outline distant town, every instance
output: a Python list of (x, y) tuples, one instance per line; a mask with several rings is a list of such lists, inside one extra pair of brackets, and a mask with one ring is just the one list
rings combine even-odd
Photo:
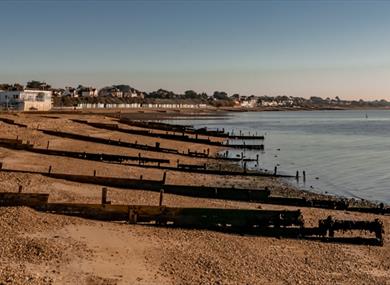
[(223, 91), (216, 91), (212, 94), (198, 93), (192, 90), (188, 90), (181, 94), (162, 89), (151, 92), (140, 91), (126, 84), (107, 86), (100, 89), (90, 86), (79, 85), (75, 87), (54, 88), (45, 82), (35, 81), (29, 81), (25, 86), (17, 83), (13, 84), (4, 83), (0, 85), (0, 110), (29, 111), (47, 111), (53, 109), (64, 109), (123, 108), (195, 108), (222, 107), (260, 110), (299, 109), (339, 109), (362, 108), (390, 108), (390, 103), (384, 99), (371, 101), (357, 100), (344, 100), (338, 97), (332, 98), (324, 98), (313, 96), (308, 99), (283, 95), (277, 96), (262, 96), (233, 94), (230, 95)]

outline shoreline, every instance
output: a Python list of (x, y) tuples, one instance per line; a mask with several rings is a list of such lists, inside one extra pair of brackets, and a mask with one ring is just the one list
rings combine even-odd
[[(47, 283), (128, 284), (245, 284), (311, 283), (315, 279), (318, 284), (355, 282), (360, 283), (381, 284), (389, 278), (390, 236), (387, 230), (390, 225), (390, 216), (324, 209), (188, 197), (164, 193), (164, 205), (174, 207), (202, 207), (234, 209), (301, 210), (308, 226), (316, 226), (319, 220), (331, 215), (339, 219), (360, 220), (382, 219), (385, 226), (384, 247), (361, 246), (296, 239), (231, 234), (204, 230), (179, 229), (121, 223), (103, 222), (39, 212), (23, 207), (11, 208), (0, 208), (0, 233), (4, 239), (0, 243), (3, 253), (0, 259), (0, 265), (7, 264), (0, 273), (0, 282), (10, 280), (15, 284), (22, 284), (28, 280), (33, 284)], [(69, 114), (50, 118), (40, 114), (19, 114), (15, 115), (3, 115), (29, 127), (25, 128), (0, 122), (2, 137), (27, 139), (37, 147), (46, 148), (50, 140), (50, 149), (56, 149), (137, 156), (141, 151), (45, 135), (36, 128), (66, 131), (116, 140), (133, 141), (151, 145), (159, 141), (162, 147), (173, 148), (183, 151), (203, 148), (200, 144), (152, 138), (109, 131), (105, 131), (71, 121), (71, 119), (85, 119), (96, 122), (109, 122), (113, 119), (104, 115)], [(110, 177), (143, 177), (147, 179), (161, 179), (163, 171), (63, 157), (36, 154), (23, 151), (0, 148), (0, 159), (4, 164), (4, 168), (46, 171), (51, 165), (53, 173), (92, 175), (95, 170), (98, 175)], [(24, 192), (49, 193), (51, 202), (86, 203), (101, 203), (101, 186), (74, 182), (31, 174), (0, 172), (0, 192), (16, 192), (20, 184)], [(167, 182), (174, 184), (229, 187), (233, 185), (251, 188), (270, 187), (274, 194), (311, 196), (315, 194), (295, 190), (279, 179), (271, 177), (225, 177), (168, 171)], [(159, 193), (137, 190), (128, 191), (118, 188), (108, 188), (108, 198), (114, 204), (158, 205)], [(159, 159), (169, 159), (174, 166), (177, 159), (184, 163), (206, 163), (205, 159), (180, 157), (174, 154), (164, 154), (142, 151), (142, 155)], [(222, 151), (221, 147), (209, 147), (212, 154)], [(227, 168), (239, 168), (239, 166), (220, 162)], [(345, 267), (346, 260), (354, 265)]]

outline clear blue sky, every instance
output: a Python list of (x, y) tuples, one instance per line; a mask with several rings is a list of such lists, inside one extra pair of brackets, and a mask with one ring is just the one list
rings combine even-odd
[(32, 79), (43, 80), (57, 87), (81, 84), (99, 87), (116, 83), (128, 84), (139, 89), (149, 91), (162, 88), (180, 92), (188, 89), (210, 92), (218, 90), (249, 95), (272, 95), (313, 96), (351, 98), (382, 98), (390, 100), (390, 1), (173, 1), (17, 1), (0, 0), (0, 82), (25, 82)]

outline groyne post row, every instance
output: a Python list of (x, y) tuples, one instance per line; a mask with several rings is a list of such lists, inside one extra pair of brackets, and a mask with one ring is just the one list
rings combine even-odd
[(0, 122), (1, 121), (5, 123), (18, 126), (18, 127), (27, 128), (28, 126), (24, 124), (18, 123), (11, 119), (5, 118), (0, 118)]
[[(303, 216), (300, 211), (276, 210), (225, 209), (221, 208), (196, 208), (168, 207), (162, 205), (162, 198), (160, 194), (159, 206), (133, 205), (112, 205), (107, 199), (107, 188), (103, 188), (101, 204), (63, 203), (48, 203), (49, 194), (39, 193), (0, 193), (0, 206), (6, 207), (15, 206), (27, 206), (39, 211), (65, 215), (76, 216), (91, 219), (109, 221), (126, 221), (131, 224), (141, 224), (154, 222), (158, 226), (187, 228), (194, 229), (201, 229), (266, 236), (296, 238), (331, 242), (365, 244), (383, 246), (383, 236), (384, 230), (381, 220), (367, 221), (336, 220), (331, 217), (318, 221), (318, 227), (305, 227)], [(359, 237), (335, 237), (335, 231), (345, 232), (354, 230), (375, 232), (375, 238)]]
[(25, 143), (21, 140), (17, 139), (0, 138), (0, 146), (11, 149), (22, 150), (40, 154), (49, 155), (61, 156), (82, 159), (96, 161), (108, 162), (123, 163), (127, 161), (137, 161), (140, 163), (144, 163), (169, 164), (170, 160), (166, 159), (150, 158), (152, 157), (142, 156), (140, 152), (137, 156), (117, 155), (113, 154), (99, 153), (81, 152), (61, 150), (49, 149), (50, 140), (47, 143), (47, 148), (35, 148), (33, 144)]
[[(254, 171), (248, 172), (246, 168), (246, 163), (243, 171), (222, 170), (221, 165), (219, 165), (219, 169), (214, 169), (208, 168), (206, 162), (202, 165), (194, 164), (185, 164), (181, 163), (177, 160), (177, 167), (162, 165), (163, 164), (169, 164), (171, 160), (153, 158), (142, 156), (140, 152), (137, 156), (129, 156), (99, 153), (93, 153), (48, 149), (49, 144), (49, 140), (46, 149), (40, 148), (34, 148), (34, 145), (27, 143), (23, 143), (23, 140), (16, 139), (0, 138), (0, 147), (31, 152), (46, 155), (60, 156), (93, 161), (112, 163), (145, 168), (150, 168), (183, 172), (195, 173), (212, 175), (231, 176), (237, 176), (278, 177), (291, 178), (294, 176), (286, 175), (278, 175), (269, 173)], [(130, 163), (127, 161), (137, 161), (138, 164)]]
[[(230, 161), (241, 161), (242, 159), (245, 161), (254, 161), (258, 160), (258, 155), (256, 159), (250, 158), (241, 158), (243, 159), (220, 156), (215, 157), (209, 156), (209, 149), (204, 149), (203, 152), (193, 151), (188, 150), (188, 153), (182, 153), (177, 150), (173, 149), (165, 148), (161, 148), (159, 142), (156, 142), (154, 146), (143, 145), (136, 142), (135, 143), (121, 142), (120, 140), (116, 141), (108, 140), (100, 138), (96, 138), (92, 137), (63, 132), (50, 130), (38, 129), (48, 135), (50, 131), (50, 135), (64, 137), (81, 140), (93, 142), (120, 146), (151, 151), (170, 153), (183, 156), (195, 157), (211, 159), (216, 159)], [(6, 118), (0, 118), (0, 121), (20, 127), (27, 128), (28, 126), (24, 124), (17, 123), (13, 120)], [(264, 146), (260, 145), (260, 150), (264, 150)], [(84, 121), (82, 120), (74, 120), (77, 121)], [(232, 146), (233, 148), (237, 146)]]
[(120, 123), (136, 127), (155, 130), (169, 131), (173, 132), (191, 134), (196, 136), (199, 135), (211, 137), (226, 138), (244, 140), (264, 140), (264, 136), (255, 134), (250, 135), (252, 134), (244, 135), (241, 130), (239, 135), (235, 135), (232, 133), (226, 133), (224, 129), (211, 130), (206, 127), (202, 128), (196, 129), (191, 125), (178, 125), (159, 122), (143, 121), (136, 121), (122, 118), (117, 121)]
[(57, 179), (62, 179), (75, 182), (99, 185), (107, 187), (113, 187), (133, 190), (137, 189), (158, 192), (162, 190), (166, 193), (193, 197), (251, 202), (258, 203), (303, 207), (322, 208), (326, 209), (350, 211), (380, 214), (386, 215), (390, 214), (390, 208), (381, 204), (371, 207), (354, 207), (349, 205), (348, 201), (341, 199), (334, 200), (320, 199), (314, 199), (283, 197), (271, 196), (272, 191), (268, 188), (258, 189), (253, 189), (229, 187), (199, 186), (166, 184), (167, 174), (164, 172), (162, 180), (151, 180), (143, 179), (142, 175), (139, 179), (134, 179), (111, 177), (105, 177), (94, 175), (92, 176), (54, 173), (51, 166), (49, 166), (49, 171), (45, 172), (9, 169), (4, 169), (0, 162), (0, 171), (15, 173), (21, 173), (38, 174)]
[(75, 119), (71, 121), (83, 124), (93, 127), (107, 130), (120, 132), (128, 134), (145, 136), (150, 137), (172, 140), (179, 141), (195, 143), (206, 145), (226, 147), (256, 150), (264, 150), (264, 144), (255, 145), (243, 143), (244, 144), (231, 144), (228, 139), (226, 144), (222, 142), (209, 140), (210, 138), (205, 139), (195, 138), (190, 137), (184, 133), (180, 134), (158, 133), (154, 133), (148, 130), (128, 129), (120, 128), (118, 124), (108, 123), (102, 123), (90, 122), (83, 120)]
[[(190, 152), (188, 153), (184, 152), (180, 152), (176, 149), (168, 148), (162, 148), (158, 142), (154, 146), (143, 144), (139, 144), (137, 141), (133, 143), (117, 140), (108, 139), (91, 136), (72, 133), (59, 131), (50, 130), (42, 129), (38, 129), (45, 134), (53, 136), (78, 140), (103, 144), (116, 146), (128, 148), (138, 149), (147, 151), (172, 154), (189, 157), (194, 157), (212, 159), (218, 160), (235, 161), (241, 161), (241, 158), (226, 158), (215, 156), (200, 155), (201, 152)], [(247, 158), (246, 161), (255, 161), (251, 159)]]
[(132, 190), (145, 190), (159, 192), (162, 188), (165, 193), (186, 196), (204, 198), (208, 198), (228, 200), (245, 201), (261, 201), (270, 195), (270, 191), (265, 189), (251, 189), (228, 187), (196, 186), (168, 184), (166, 183), (167, 175), (164, 173), (162, 180), (149, 180), (142, 177), (139, 179), (135, 179), (111, 177), (103, 177), (96, 174), (91, 176), (85, 175), (80, 175), (57, 173), (54, 172), (50, 165), (48, 172), (31, 171), (23, 170), (14, 170), (1, 168), (0, 171), (4, 172), (21, 173), (37, 174), (57, 179), (62, 179), (75, 182), (99, 185), (107, 187), (113, 187)]

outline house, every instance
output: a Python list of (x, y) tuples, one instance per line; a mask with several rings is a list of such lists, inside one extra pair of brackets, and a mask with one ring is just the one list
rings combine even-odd
[(70, 87), (65, 87), (65, 89), (62, 95), (62, 96), (77, 97), (76, 92), (76, 88)]
[(99, 96), (104, 97), (112, 97), (121, 98), (123, 97), (123, 93), (120, 89), (113, 86), (109, 86), (111, 87), (105, 87), (99, 90)]
[(41, 111), (49, 111), (52, 107), (52, 91), (46, 90), (23, 89), (21, 90), (14, 90), (0, 91), (0, 104), (2, 108), (7, 109), (11, 109), (21, 111), (30, 111), (34, 110)]
[(136, 89), (129, 86), (130, 85), (125, 85), (121, 84), (123, 85), (118, 85), (108, 86), (103, 88), (99, 90), (99, 96), (106, 97), (127, 98), (144, 98), (144, 93)]
[(240, 102), (240, 106), (242, 107), (249, 108), (253, 108), (257, 106), (257, 99), (255, 98), (247, 98), (245, 99)]
[(97, 89), (92, 87), (85, 87), (80, 85), (76, 90), (75, 93), (77, 96), (75, 97), (96, 97), (98, 94)]

